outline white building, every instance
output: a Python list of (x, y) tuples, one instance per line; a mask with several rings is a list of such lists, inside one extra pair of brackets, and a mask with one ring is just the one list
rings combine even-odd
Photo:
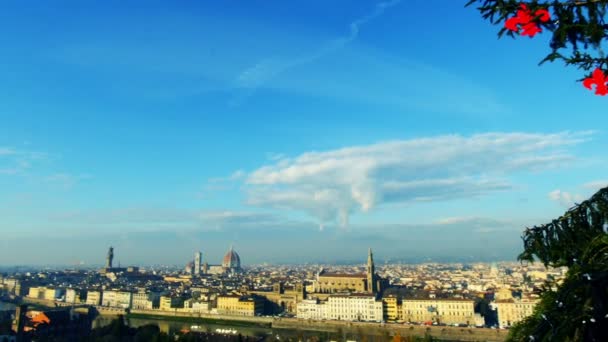
[(132, 304), (132, 299), (133, 297), (131, 292), (126, 291), (110, 290), (106, 290), (108, 291), (103, 291), (102, 302), (101, 306), (112, 307), (131, 308)]
[(297, 303), (297, 317), (300, 318), (318, 320), (326, 319), (325, 308), (325, 302), (319, 303), (318, 299), (311, 299), (309, 300), (304, 300)]
[(375, 295), (371, 294), (346, 294), (344, 295), (331, 295), (325, 302), (314, 300), (305, 300), (298, 303), (297, 308), (297, 312), (298, 318), (309, 319), (324, 319), (335, 320), (358, 321), (374, 321), (378, 322), (383, 320), (383, 304), (381, 300), (376, 300)]
[(194, 312), (207, 313), (211, 311), (212, 307), (212, 302), (210, 301), (192, 301), (191, 306), (191, 311)]
[(160, 302), (161, 292), (152, 292), (140, 291), (132, 294), (132, 303), (131, 308), (136, 309), (151, 310), (158, 307)]

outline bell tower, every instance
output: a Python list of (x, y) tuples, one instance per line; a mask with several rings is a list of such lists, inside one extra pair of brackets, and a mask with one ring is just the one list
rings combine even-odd
[(372, 293), (377, 293), (377, 285), (374, 262), (373, 259), (373, 254), (371, 248), (369, 248), (367, 264), (366, 272), (367, 278), (367, 292)]
[(106, 268), (112, 268), (113, 266), (114, 251), (113, 247), (109, 247), (109, 248), (106, 259)]

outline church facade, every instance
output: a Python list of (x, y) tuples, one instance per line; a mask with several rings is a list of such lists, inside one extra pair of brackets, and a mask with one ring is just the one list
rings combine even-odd
[(377, 294), (385, 288), (386, 281), (376, 274), (372, 251), (370, 247), (368, 254), (368, 258), (365, 273), (353, 274), (330, 273), (322, 269), (317, 275), (314, 285), (314, 292), (326, 294), (346, 292), (357, 293)]

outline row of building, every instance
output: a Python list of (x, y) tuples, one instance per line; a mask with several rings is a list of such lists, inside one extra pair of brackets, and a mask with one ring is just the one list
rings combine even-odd
[[(126, 309), (219, 314), (244, 316), (271, 315), (283, 312), (288, 316), (316, 320), (387, 321), (440, 324), (485, 325), (498, 325), (506, 327), (531, 315), (536, 301), (527, 299), (517, 287), (503, 283), (507, 276), (499, 272), (494, 264), (488, 273), (476, 272), (474, 268), (456, 269), (452, 266), (434, 272), (424, 278), (404, 280), (397, 267), (384, 269), (382, 277), (376, 272), (372, 251), (368, 253), (367, 264), (362, 267), (356, 266), (336, 267), (338, 272), (322, 268), (270, 269), (266, 268), (241, 270), (239, 255), (231, 247), (221, 265), (222, 271), (212, 275), (200, 252), (196, 252), (192, 268), (179, 272), (129, 270), (113, 266), (113, 248), (109, 249), (104, 270), (96, 274), (83, 272), (41, 273), (23, 276), (19, 279), (0, 276), (0, 290), (34, 299)], [(491, 320), (476, 313), (476, 305), (483, 296), (486, 303), (491, 302)], [(487, 284), (474, 291), (472, 282), (477, 273), (482, 280), (497, 283), (489, 291)], [(393, 284), (396, 278), (407, 282), (408, 286)], [(431, 267), (423, 264), (417, 268)], [(423, 275), (429, 272), (421, 269)], [(405, 275), (417, 274), (411, 271)]]
[[(393, 296), (377, 299), (373, 294), (351, 294), (331, 295), (326, 300), (309, 299), (299, 302), (297, 306), (297, 317), (302, 319), (325, 320), (370, 321), (378, 322), (383, 321), (393, 321), (428, 324), (436, 324), (478, 326), (485, 326), (485, 321), (481, 314), (475, 312), (475, 301), (464, 299), (406, 299), (400, 300)], [(516, 299), (497, 300), (493, 305), (497, 312), (500, 327), (508, 327), (524, 319), (532, 314), (537, 301), (528, 299)]]
[[(323, 299), (316, 298), (304, 299), (303, 295), (293, 298), (296, 302), (295, 314), (298, 318), (320, 320), (375, 321), (398, 321), (420, 323), (457, 324), (483, 326), (485, 321), (480, 314), (475, 312), (475, 301), (466, 299), (406, 299), (400, 300), (394, 296), (379, 298), (373, 293), (345, 293), (341, 294), (331, 294)], [(276, 302), (285, 291), (278, 286), (274, 292), (253, 291), (244, 295), (200, 295), (195, 298), (172, 297), (161, 292), (140, 291), (135, 292), (116, 290), (97, 290), (79, 291), (75, 289), (65, 289), (41, 287), (31, 287), (28, 296), (33, 299), (60, 300), (68, 303), (128, 309), (210, 313), (243, 316), (254, 316), (263, 314), (267, 302)], [(536, 300), (498, 299), (494, 304), (497, 311), (500, 326), (510, 326), (532, 314)]]

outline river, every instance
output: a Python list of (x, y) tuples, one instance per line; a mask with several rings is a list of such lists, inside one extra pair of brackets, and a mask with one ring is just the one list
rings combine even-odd
[(9, 310), (14, 310), (16, 306), (15, 305), (10, 303), (0, 302), (0, 311)]
[[(208, 323), (197, 323), (178, 321), (174, 321), (166, 317), (161, 318), (163, 319), (125, 318), (127, 325), (135, 328), (150, 324), (157, 325), (160, 329), (160, 331), (172, 335), (183, 330), (189, 330), (195, 332), (217, 332), (218, 329), (236, 331), (236, 334), (240, 334), (244, 336), (261, 337), (265, 337), (265, 340), (304, 340), (316, 338), (318, 340), (324, 341), (333, 339), (346, 340), (352, 339), (357, 340), (361, 340), (360, 334), (343, 332), (341, 334), (335, 333), (317, 331), (289, 329), (275, 329), (268, 327), (231, 325), (228, 321), (224, 324)], [(98, 316), (93, 323), (93, 328), (105, 326), (109, 324), (116, 317), (106, 316)], [(379, 336), (366, 336), (368, 341), (385, 341), (387, 340)]]

